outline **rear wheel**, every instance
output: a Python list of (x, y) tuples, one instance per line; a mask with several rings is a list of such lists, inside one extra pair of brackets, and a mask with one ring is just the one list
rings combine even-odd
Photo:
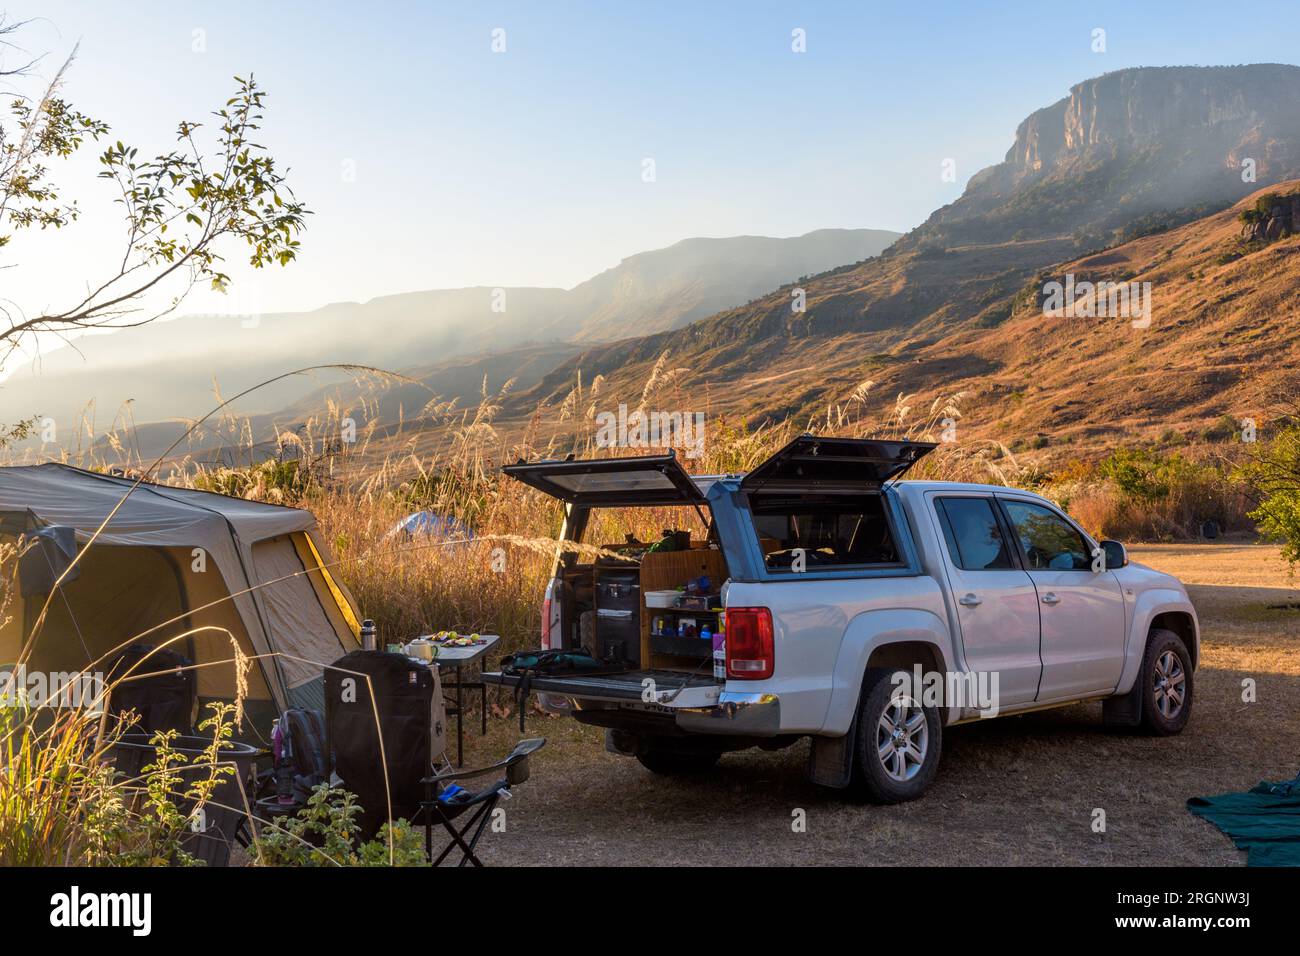
[(704, 772), (715, 766), (720, 757), (720, 752), (715, 750), (694, 748), (679, 745), (675, 746), (665, 741), (652, 739), (643, 742), (636, 755), (638, 761), (647, 769), (657, 774), (671, 776), (677, 776), (697, 774)]
[[(936, 707), (924, 707), (914, 695), (919, 689), (910, 689), (910, 673), (888, 669), (870, 669), (866, 675), (859, 705), (854, 746), (853, 787), (860, 794), (877, 803), (897, 803), (917, 798), (927, 790), (937, 772), (942, 746), (942, 724)], [(909, 680), (901, 685), (894, 675), (901, 675)]]
[(1193, 699), (1193, 676), (1189, 652), (1180, 637), (1172, 631), (1156, 628), (1151, 633), (1139, 678), (1142, 682), (1142, 727), (1146, 732), (1159, 736), (1179, 734), (1189, 720)]

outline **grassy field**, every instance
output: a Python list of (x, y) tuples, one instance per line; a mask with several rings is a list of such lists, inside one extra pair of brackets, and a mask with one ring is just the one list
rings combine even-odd
[[(1262, 779), (1290, 779), (1300, 766), (1300, 609), (1274, 609), (1272, 605), (1300, 605), (1300, 592), (1274, 547), (1263, 545), (1183, 544), (1134, 547), (1134, 560), (1177, 574), (1186, 581), (1201, 618), (1203, 647), (1193, 718), (1182, 736), (1160, 740), (1103, 729), (1099, 703), (954, 728), (946, 734), (944, 762), (931, 793), (915, 803), (892, 807), (860, 805), (806, 783), (802, 775), (807, 743), (774, 754), (753, 750), (724, 756), (717, 770), (691, 782), (654, 776), (633, 760), (604, 753), (602, 733), (564, 718), (529, 717), (528, 735), (545, 735), (550, 743), (534, 761), (533, 777), (505, 807), (507, 830), (484, 838), (484, 859), (491, 864), (718, 864), (1213, 865), (1245, 861), (1224, 836), (1185, 811), (1186, 798), (1248, 788)], [(503, 753), (518, 735), (516, 721), (493, 719), (487, 737), (468, 736), (467, 765)], [(1258, 702), (1242, 703), (1242, 681), (1256, 681)], [(1093, 809), (1106, 811), (1106, 833), (1092, 832)], [(807, 832), (792, 832), (793, 813), (806, 811)]]

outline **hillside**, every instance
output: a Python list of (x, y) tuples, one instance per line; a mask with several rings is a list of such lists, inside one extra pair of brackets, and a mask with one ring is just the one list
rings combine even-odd
[(834, 267), (858, 262), (878, 255), (900, 236), (885, 230), (822, 229), (794, 238), (743, 236), (724, 239), (698, 238), (684, 240), (670, 247), (629, 257), (616, 266), (575, 287), (566, 297), (566, 310), (583, 318), (569, 337), (572, 341), (605, 341), (681, 328), (697, 320), (756, 298), (784, 283)]
[[(409, 417), (434, 393), (473, 401), (486, 374), (493, 392), (509, 376), (517, 380), (495, 422), (506, 432), (556, 416), (576, 383), (601, 377), (600, 404), (635, 403), (662, 356), (673, 373), (671, 408), (747, 417), (750, 422), (815, 420), (871, 380), (870, 404), (889, 405), (898, 393), (921, 393), (924, 399), (966, 391), (962, 437), (990, 438), (1055, 459), (1096, 452), (1137, 435), (1169, 439), (1203, 429), (1223, 416), (1263, 418), (1288, 379), (1297, 344), (1286, 322), (1298, 223), (1255, 212), (1248, 227), (1239, 220), (1263, 194), (1295, 191), (1300, 177), (1300, 67), (1261, 66), (1125, 70), (1088, 80), (1020, 124), (1004, 161), (973, 176), (962, 196), (878, 255), (818, 272), (784, 240), (693, 240), (630, 260), (564, 294), (582, 305), (567, 317), (570, 342), (534, 344), (551, 327), (539, 320), (511, 333), (486, 326), (502, 350), (458, 357), (451, 353), (416, 373), (422, 384), (396, 387), (369, 407), (387, 424), (403, 418), (402, 436), (380, 452), (435, 444), (438, 436)], [(1043, 314), (1044, 285), (1069, 275), (1083, 281), (1150, 282), (1154, 308), (1150, 328), (1136, 329), (1125, 319), (1049, 318)], [(786, 281), (754, 299), (691, 322), (714, 293), (669, 264), (682, 256), (740, 297), (741, 277), (730, 253), (742, 249), (757, 271), (785, 269)], [(293, 425), (331, 394), (355, 403), (362, 394), (352, 386), (310, 394), (260, 422)], [(830, 231), (800, 238), (803, 249), (838, 241)], [(614, 341), (599, 340), (613, 331), (652, 330), (662, 330)], [(1255, 161), (1256, 182), (1242, 181), (1243, 159)], [(797, 291), (807, 300), (804, 312), (791, 308)], [(413, 345), (401, 367), (419, 364)]]
[[(1047, 463), (1095, 457), (1119, 444), (1143, 441), (1177, 444), (1195, 438), (1226, 416), (1262, 422), (1279, 413), (1281, 397), (1300, 391), (1300, 326), (1294, 320), (1295, 290), (1300, 283), (1300, 179), (1269, 187), (1214, 215), (1044, 269), (1015, 291), (991, 301), (985, 310), (989, 324), (968, 323), (932, 338), (887, 328), (769, 339), (772, 348), (745, 358), (744, 350), (718, 349), (700, 353), (718, 369), (749, 367), (749, 372), (702, 373), (693, 367), (680, 379), (678, 393), (690, 408), (809, 420), (832, 403), (847, 403), (855, 386), (870, 378), (877, 402), (890, 403), (899, 392), (930, 397), (964, 392), (961, 440), (992, 439)], [(1044, 286), (1069, 275), (1076, 281), (1150, 283), (1150, 327), (1138, 328), (1125, 316), (1045, 316)], [(1286, 197), (1290, 213), (1270, 241), (1250, 240), (1240, 216), (1270, 194)], [(895, 259), (892, 272), (879, 281), (906, 284), (915, 277)], [(634, 391), (638, 382), (615, 373), (612, 387)], [(960, 285), (961, 274), (954, 265), (945, 277)], [(652, 353), (661, 340), (639, 346)], [(934, 267), (925, 273), (932, 281), (941, 274)]]
[[(462, 386), (433, 374), (449, 359), (578, 340), (591, 342), (614, 339), (633, 333), (677, 328), (720, 309), (737, 306), (787, 280), (876, 255), (898, 237), (898, 233), (866, 229), (830, 229), (784, 239), (749, 236), (685, 240), (667, 248), (638, 254), (570, 290), (535, 288), (474, 288), (407, 293), (359, 303), (339, 303), (309, 312), (246, 315), (196, 315), (76, 340), (75, 348), (57, 349), (0, 384), (0, 421), (41, 414), (72, 426), (92, 399), (98, 429), (108, 426), (122, 403), (131, 398), (134, 419), (141, 422), (202, 414), (213, 406), (214, 380), (226, 397), (293, 368), (344, 362), (396, 370), (419, 369), (432, 389), (447, 396), (458, 394)], [(262, 390), (239, 407), (248, 412), (283, 410), (314, 392), (321, 382), (297, 377)], [(255, 303), (241, 302), (236, 289), (232, 311), (255, 312)], [(509, 374), (492, 378), (498, 386)]]
[[(940, 387), (950, 392), (998, 373), (1024, 329), (1008, 321), (1017, 297), (1048, 268), (1082, 259), (1097, 265), (1085, 252), (1151, 232), (1132, 249), (1204, 231), (1210, 245), (1221, 245), (1234, 213), (1217, 219), (1215, 213), (1270, 184), (1300, 177), (1300, 67), (1263, 65), (1225, 68), (1158, 68), (1119, 71), (1076, 85), (1067, 97), (1025, 119), (1004, 162), (974, 175), (960, 200), (944, 207), (878, 258), (804, 281), (807, 312), (793, 312), (790, 286), (681, 330), (587, 348), (518, 399), (517, 410), (561, 401), (578, 376), (606, 375), (608, 400), (637, 397), (658, 356), (668, 351), (670, 366), (686, 369), (678, 383), (698, 406), (747, 414), (753, 420), (810, 417), (845, 399), (862, 380), (875, 380), (878, 393)], [(1206, 410), (1187, 397), (1172, 413), (1197, 419)], [(1257, 183), (1242, 182), (1240, 159), (1255, 158)], [(1115, 252), (1115, 280), (1135, 266)], [(1072, 395), (1049, 401), (1049, 406), (1078, 400)], [(1162, 271), (1160, 282), (1172, 287), (1175, 277)], [(1066, 381), (1044, 389), (1068, 390)]]
[(1247, 242), (1239, 216), (1264, 195), (1288, 195), (1300, 211), (1300, 179), (1263, 190), (1219, 214), (1053, 267), (1038, 278), (1044, 283), (1072, 274), (1077, 282), (1109, 278), (1151, 284), (1151, 327), (1137, 330), (1125, 317), (1045, 318), (1040, 295), (1024, 297), (1012, 316), (996, 328), (971, 330), (915, 352), (909, 365), (893, 365), (880, 376), (881, 388), (971, 390), (970, 433), (1001, 439), (1006, 444), (1045, 448), (1050, 458), (1073, 457), (1134, 439), (1177, 442), (1213, 425), (1221, 416), (1262, 421), (1280, 412), (1283, 396), (1297, 393), (1300, 326), (1294, 320), (1295, 290), (1300, 281), (1300, 215), (1289, 220), (1285, 235), (1273, 241)]

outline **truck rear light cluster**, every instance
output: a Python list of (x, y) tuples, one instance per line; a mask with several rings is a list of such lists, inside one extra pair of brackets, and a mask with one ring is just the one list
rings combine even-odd
[(548, 595), (544, 601), (542, 612), (540, 646), (544, 649), (550, 649), (550, 641), (552, 601), (548, 590)]
[(742, 680), (760, 680), (770, 678), (774, 672), (774, 633), (770, 610), (764, 607), (738, 607), (726, 609), (725, 643), (726, 651), (726, 671), (728, 678)]

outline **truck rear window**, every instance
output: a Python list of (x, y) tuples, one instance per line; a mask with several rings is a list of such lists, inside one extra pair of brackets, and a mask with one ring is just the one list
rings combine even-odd
[(752, 495), (750, 502), (752, 520), (757, 533), (767, 569), (776, 572), (790, 572), (897, 565), (900, 560), (881, 496), (869, 493), (860, 495), (827, 496), (787, 495)]

